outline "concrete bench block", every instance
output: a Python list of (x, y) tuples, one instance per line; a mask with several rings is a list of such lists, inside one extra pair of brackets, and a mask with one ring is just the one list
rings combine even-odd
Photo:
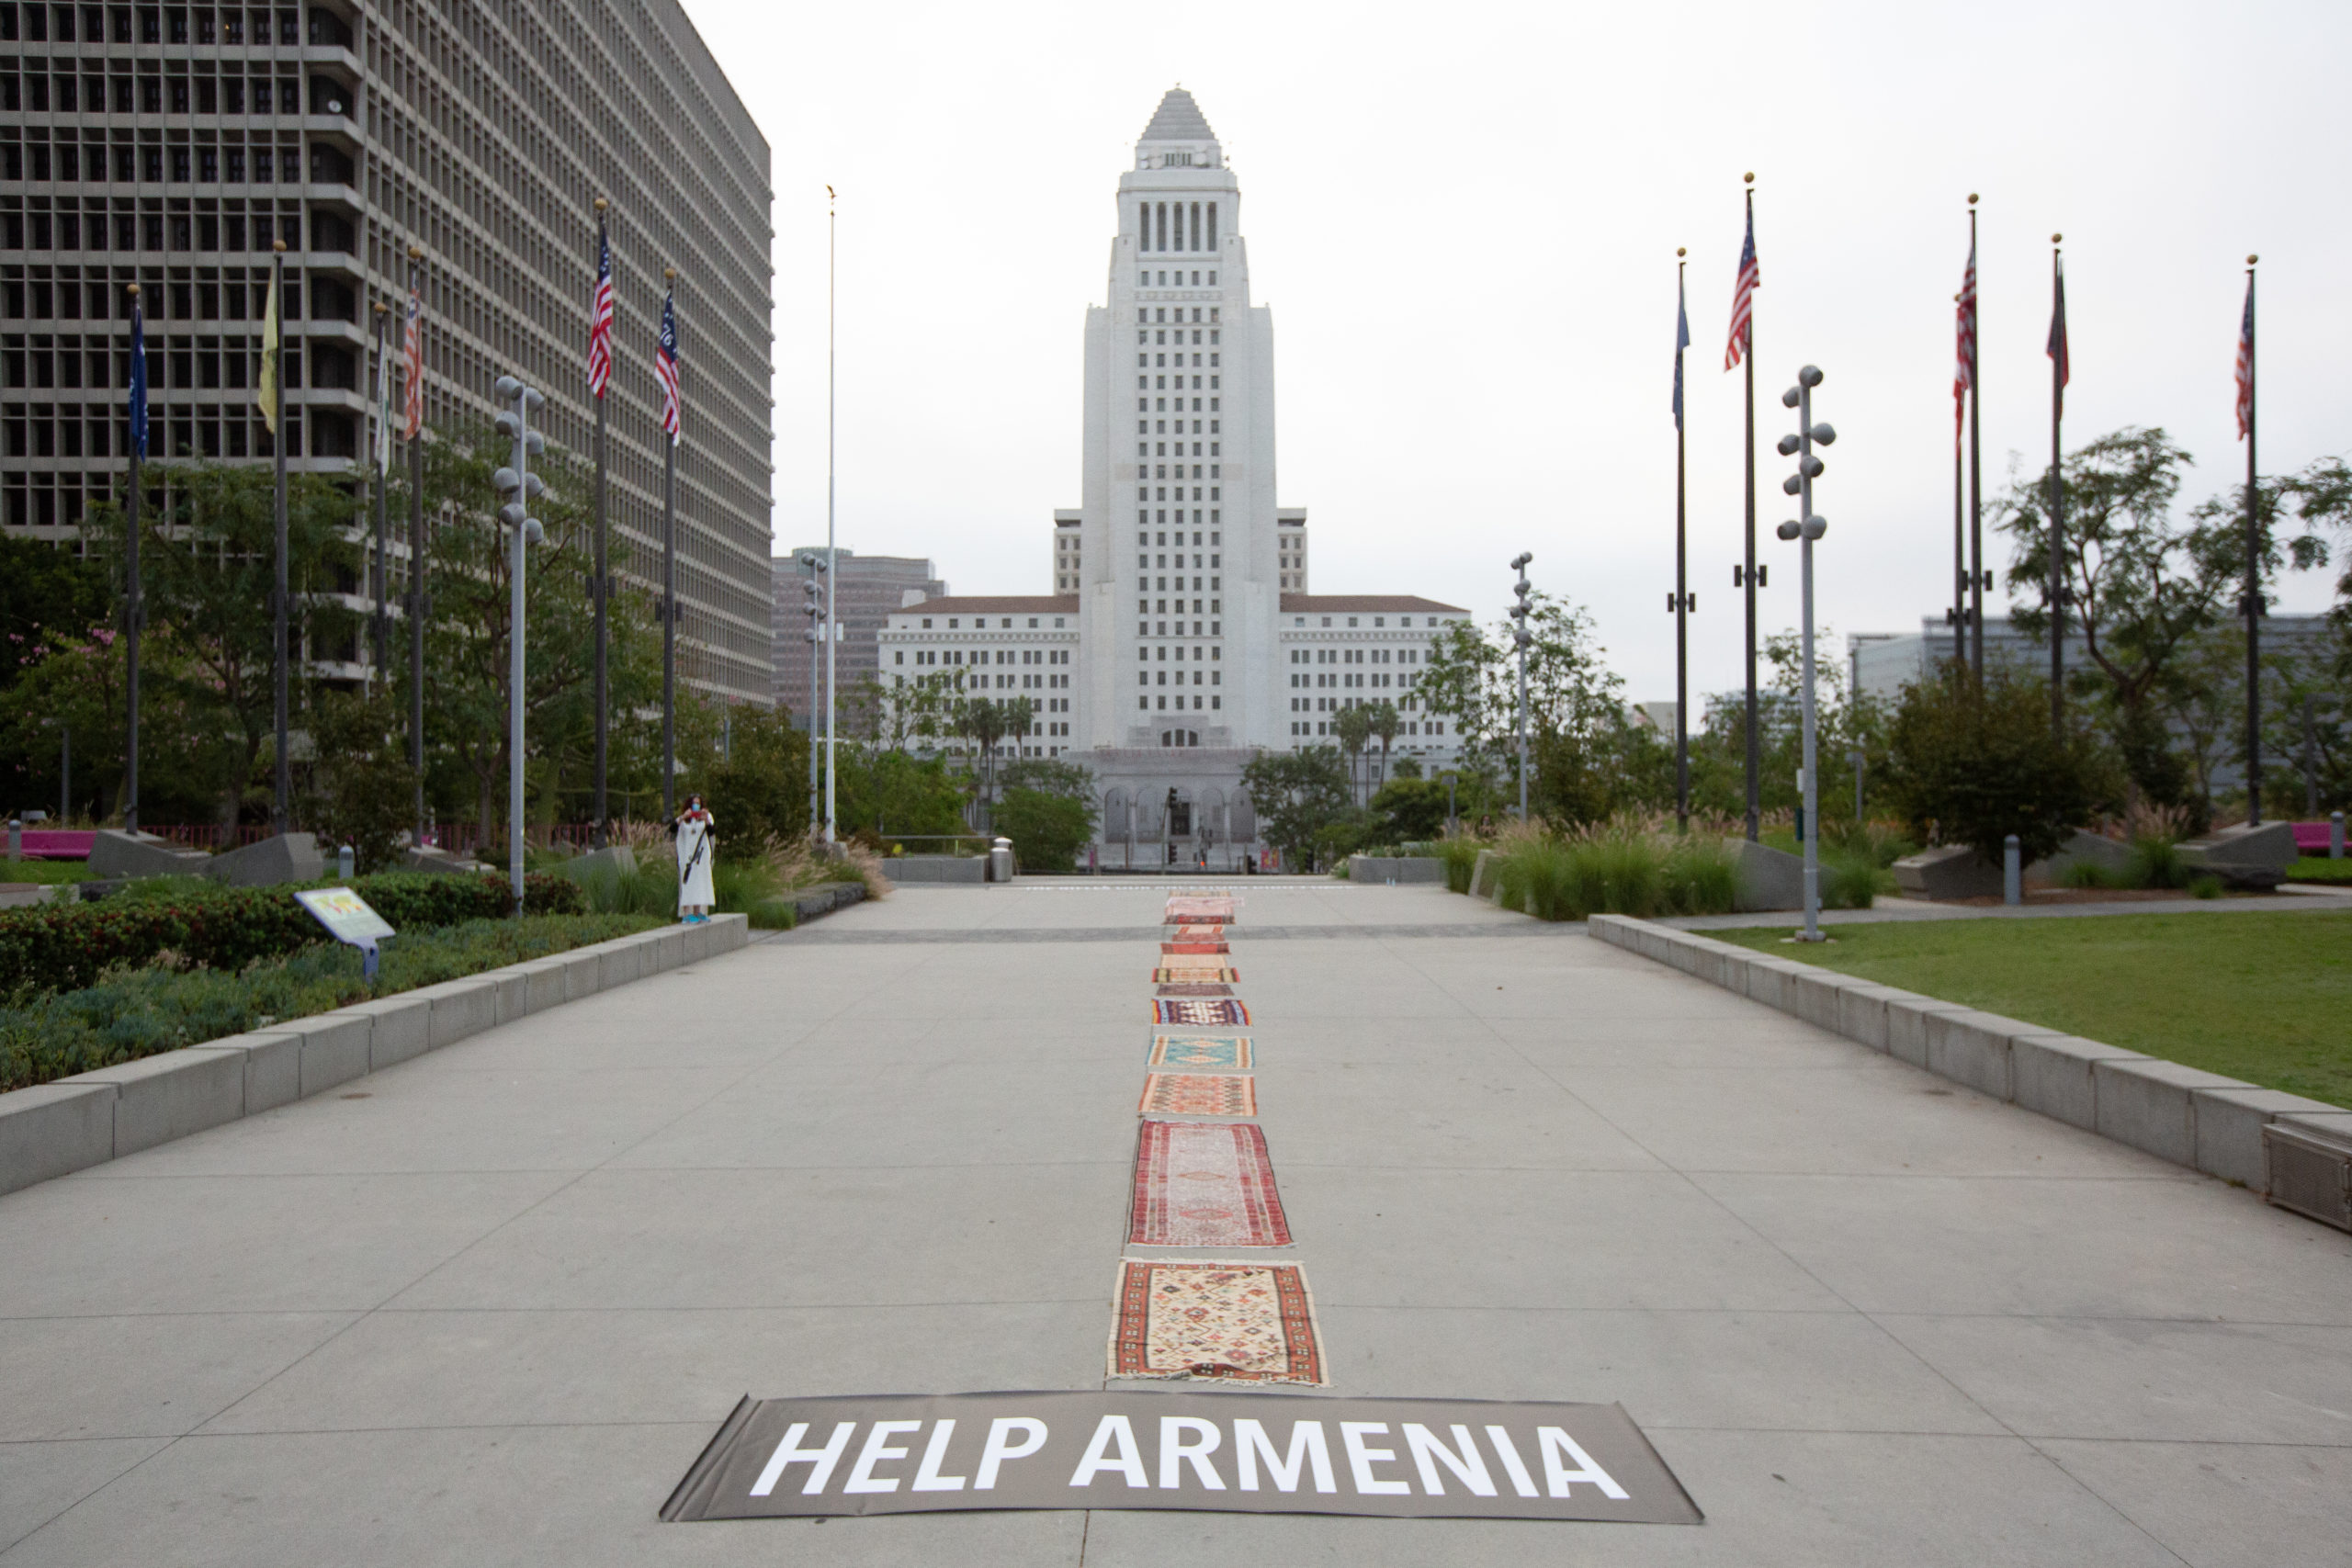
[(644, 952), (640, 945), (627, 939), (617, 939), (613, 942), (597, 945), (599, 966), (599, 989), (609, 989), (636, 981), (647, 973)]
[(244, 1113), (245, 1053), (193, 1045), (59, 1080), (62, 1083), (109, 1083), (115, 1090), (112, 1143), (113, 1156), (121, 1156), (241, 1118)]
[(679, 967), (687, 962), (687, 935), (690, 931), (700, 931), (704, 926), (690, 927), (676, 925), (646, 933), (639, 939), (647, 950), (645, 956), (649, 973), (662, 972)]
[(2014, 1040), (2011, 1051), (2011, 1100), (2019, 1106), (2088, 1131), (2098, 1131), (2098, 1088), (2093, 1067), (2098, 1061), (2149, 1061), (2145, 1055), (2079, 1037), (2037, 1033)]
[(1935, 1013), (1974, 1010), (1954, 1004), (1922, 997), (1912, 998), (1888, 998), (1886, 1004), (1887, 1054), (1923, 1069), (1928, 1068), (1928, 1020)]
[(1897, 1001), (1918, 1001), (1927, 999), (1903, 989), (1869, 983), (1856, 983), (1847, 987), (1838, 995), (1838, 1010), (1835, 1029), (1838, 1033), (1882, 1052), (1889, 1051), (1889, 1005)]
[(2210, 1089), (2192, 1091), (2197, 1169), (2260, 1191), (2267, 1186), (2267, 1162), (2260, 1129), (2284, 1114), (2339, 1114), (2340, 1108), (2287, 1092), (2247, 1086), (2236, 1089)]
[[(270, 1025), (254, 1032), (292, 1038), (300, 1042), (298, 1097), (306, 1098), (365, 1075), (371, 1070), (372, 1018), (352, 1008)], [(249, 1099), (248, 1114), (261, 1108)]]
[(1780, 1010), (1794, 1014), (1796, 981), (1807, 967), (1784, 959), (1750, 953), (1744, 954), (1737, 966), (1740, 991), (1750, 998)]
[(1794, 988), (1795, 1012), (1802, 1021), (1832, 1032), (1839, 1030), (1843, 993), (1860, 983), (1837, 972), (1808, 967), (1808, 971), (1797, 976)]
[(14, 1191), (112, 1158), (115, 1085), (65, 1080), (0, 1094), (0, 1192)]
[(205, 1042), (205, 1048), (240, 1051), (244, 1054), (243, 1114), (251, 1115), (301, 1099), (301, 1063), (303, 1041), (300, 1035), (260, 1031)]
[(2179, 1165), (2194, 1167), (2196, 1163), (2195, 1090), (2248, 1088), (2239, 1080), (2152, 1058), (2138, 1060), (2101, 1060), (2094, 1063), (2098, 1134)]
[(2004, 1100), (2013, 1098), (2012, 1045), (2015, 1038), (2046, 1032), (2035, 1027), (2007, 1017), (1972, 1010), (1935, 1011), (1925, 1015), (1928, 1071)]
[(375, 1072), (425, 1053), (430, 1047), (430, 1001), (414, 991), (358, 1004), (342, 1010), (368, 1019), (370, 1029), (368, 1071)]
[[(510, 972), (519, 984), (513, 994), (502, 989), (500, 1022), (505, 1022), (563, 1004), (569, 998), (567, 991), (568, 965), (560, 954), (516, 964)], [(507, 1010), (511, 1002), (518, 1010), (510, 1014)]]
[(487, 976), (476, 976), (423, 987), (407, 994), (429, 1003), (428, 1048), (437, 1050), (495, 1026), (499, 1021), (499, 982)]
[(752, 932), (748, 916), (741, 913), (713, 915), (706, 929), (709, 933), (712, 957), (723, 953), (738, 951), (747, 945)]
[(592, 946), (551, 956), (544, 962), (561, 965), (564, 1001), (574, 1001), (592, 997), (600, 989), (602, 970), (601, 956)]

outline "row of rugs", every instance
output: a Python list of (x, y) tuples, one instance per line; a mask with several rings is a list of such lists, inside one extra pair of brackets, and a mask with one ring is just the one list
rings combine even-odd
[[(1234, 992), (1239, 981), (1228, 938), (1240, 901), (1230, 896), (1176, 896), (1167, 901), (1159, 961), (1154, 971), (1153, 1029), (1143, 1092), (1127, 1231), (1128, 1247), (1226, 1251), (1284, 1248), (1293, 1243), (1259, 1115), (1257, 1042), (1248, 1007)], [(1329, 1381), (1303, 1268), (1268, 1258), (1204, 1260), (1129, 1256), (1122, 1259), (1109, 1372), (1115, 1378), (1326, 1384)]]

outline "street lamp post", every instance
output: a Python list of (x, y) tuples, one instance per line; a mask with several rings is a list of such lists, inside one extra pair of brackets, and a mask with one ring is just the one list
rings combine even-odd
[(809, 649), (809, 694), (807, 722), (809, 739), (810, 832), (820, 834), (823, 823), (820, 790), (820, 733), (818, 718), (819, 650), (827, 625), (824, 615), (823, 589), (820, 581), (829, 573), (826, 559), (813, 552), (804, 552), (797, 559), (808, 575), (804, 581), (804, 615), (811, 622), (804, 635)]
[(1526, 567), (1532, 561), (1532, 552), (1522, 552), (1510, 564), (1520, 574), (1514, 587), (1518, 601), (1508, 612), (1514, 622), (1511, 634), (1518, 656), (1517, 733), (1518, 759), (1518, 812), (1521, 821), (1526, 820), (1528, 807), (1527, 762), (1527, 655), (1533, 637), (1526, 626), (1531, 608), (1532, 585), (1526, 575)]
[(545, 491), (544, 480), (529, 471), (528, 458), (545, 452), (544, 435), (530, 427), (530, 413), (544, 404), (545, 395), (512, 376), (503, 376), (494, 383), (497, 397), (513, 407), (498, 414), (494, 427), (512, 441), (512, 464), (492, 473), (493, 486), (508, 499), (498, 511), (510, 536), (510, 653), (508, 852), (511, 887), (517, 914), (523, 910), (525, 892), (525, 806), (526, 547), (544, 536), (540, 522), (528, 514), (528, 502)]
[(1782, 540), (1801, 540), (1802, 603), (1801, 716), (1802, 720), (1802, 788), (1804, 930), (1800, 940), (1815, 942), (1824, 939), (1819, 927), (1818, 803), (1816, 759), (1816, 709), (1815, 685), (1814, 545), (1826, 532), (1826, 521), (1813, 513), (1812, 486), (1826, 466), (1812, 448), (1835, 443), (1835, 430), (1826, 422), (1817, 425), (1811, 421), (1810, 393), (1825, 378), (1817, 367), (1808, 365), (1800, 369), (1797, 385), (1783, 392), (1783, 405), (1798, 410), (1799, 429), (1778, 443), (1781, 455), (1798, 457), (1797, 471), (1783, 480), (1783, 491), (1799, 498), (1800, 519), (1781, 523), (1776, 532)]

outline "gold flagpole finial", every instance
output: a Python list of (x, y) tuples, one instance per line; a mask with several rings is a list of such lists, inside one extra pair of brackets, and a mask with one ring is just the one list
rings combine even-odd
[(2052, 236), (2052, 242), (2053, 245), (2057, 245), (2063, 242), (2063, 233), (2054, 232)]
[(412, 243), (407, 249), (407, 257), (413, 262), (421, 259), (424, 254), (421, 246)]
[(600, 213), (607, 210), (608, 203), (606, 198), (601, 196), (594, 198), (594, 209)]
[(390, 305), (380, 300), (374, 302), (373, 309), (376, 314), (379, 316), (389, 314), (390, 309)]
[(1683, 247), (1678, 247), (1677, 252), (1678, 258), (1683, 257), (1687, 255), (1687, 248)]
[(676, 268), (664, 268), (664, 275), (665, 282), (673, 282), (677, 275)]
[(285, 241), (281, 239), (277, 239), (272, 242), (273, 252), (281, 254), (287, 251), (288, 247)]
[(1755, 179), (1755, 174), (1751, 171), (1744, 174), (1743, 178), (1744, 183), (1752, 185)]
[(127, 286), (127, 291), (129, 295), (135, 299), (141, 294), (141, 287), (136, 283), (132, 283)]
[(1972, 192), (1967, 197), (1968, 204), (1972, 207), (1975, 206), (1979, 202), (1979, 197), (1978, 194)]
[(2258, 255), (2253, 254), (2249, 254), (2246, 258), (2246, 262), (2249, 266), (2256, 265), (2258, 261)]

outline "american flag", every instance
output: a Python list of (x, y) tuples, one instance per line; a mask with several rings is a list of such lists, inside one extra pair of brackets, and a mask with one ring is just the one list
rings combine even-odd
[(1953, 391), (1955, 401), (1955, 442), (1957, 446), (1964, 431), (1966, 398), (1972, 384), (1975, 347), (1977, 306), (1975, 245), (1972, 243), (1957, 310), (1957, 354)]
[(612, 338), (616, 310), (608, 236), (600, 221), (598, 271), (592, 299), (592, 312), (587, 351), (587, 374), (591, 397), (604, 398), (612, 370)]
[(424, 398), (424, 366), (422, 323), (423, 305), (421, 288), (413, 272), (412, 284), (404, 326), (402, 353), (403, 378), (402, 439), (413, 442), (421, 431)]
[(2053, 314), (2045, 354), (2052, 360), (2055, 375), (2054, 400), (2058, 412), (2063, 412), (2063, 394), (2071, 378), (2062, 265), (2053, 268)]
[(1732, 305), (1730, 332), (1724, 367), (1728, 371), (1739, 365), (1752, 342), (1753, 295), (1760, 281), (1753, 229), (1752, 203), (1747, 210), (1747, 228)]
[(673, 296), (665, 294), (655, 365), (656, 375), (662, 390), (662, 423), (673, 445), (678, 444), (681, 420), (677, 346), (678, 343), (673, 307)]
[(2237, 399), (2236, 411), (2239, 438), (2250, 435), (2255, 413), (2255, 305), (2253, 276), (2249, 268), (2248, 284), (2242, 318), (2241, 333), (2238, 344), (2235, 369)]

